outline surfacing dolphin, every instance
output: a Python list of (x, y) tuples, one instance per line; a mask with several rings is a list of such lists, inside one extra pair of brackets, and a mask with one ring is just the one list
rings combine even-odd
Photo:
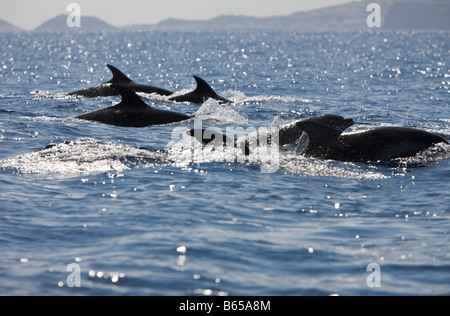
[[(304, 132), (304, 130), (300, 127), (300, 123), (307, 121), (319, 124), (324, 124), (334, 129), (342, 132), (353, 125), (354, 125), (354, 121), (351, 119), (344, 119), (343, 117), (335, 115), (325, 115), (314, 117), (284, 125), (276, 129), (276, 141), (278, 146), (284, 146), (296, 144), (299, 142)], [(245, 143), (247, 147), (246, 148), (247, 156), (249, 152), (248, 144), (251, 142), (248, 136), (237, 139), (226, 136), (212, 129), (195, 129), (187, 131), (187, 135), (195, 138), (204, 145), (211, 144), (214, 140), (215, 144), (229, 145), (233, 143), (236, 147), (240, 143)], [(266, 137), (270, 144), (272, 137), (272, 131), (268, 130), (264, 135), (258, 135), (258, 137)]]
[(195, 91), (182, 95), (170, 98), (170, 101), (179, 102), (190, 102), (199, 104), (203, 104), (205, 102), (209, 99), (213, 99), (218, 101), (222, 104), (227, 103), (232, 103), (232, 101), (220, 96), (211, 88), (207, 82), (198, 76), (193, 76), (197, 83), (197, 87)]
[(136, 92), (146, 93), (151, 94), (155, 93), (164, 96), (169, 96), (173, 94), (173, 92), (163, 89), (155, 87), (148, 85), (139, 84), (134, 82), (130, 79), (118, 69), (111, 65), (107, 65), (114, 77), (109, 81), (99, 85), (70, 93), (67, 95), (72, 96), (78, 96), (90, 98), (101, 97), (105, 97), (114, 96), (120, 94), (112, 86), (112, 84), (118, 84), (126, 87)]
[(192, 118), (192, 117), (184, 114), (168, 111), (156, 109), (149, 106), (132, 90), (125, 86), (113, 84), (110, 86), (118, 92), (122, 97), (121, 103), (111, 107), (74, 117), (77, 119), (98, 122), (106, 124), (124, 127), (144, 127), (154, 125), (162, 125), (184, 121)]
[(386, 162), (399, 159), (413, 157), (437, 144), (441, 143), (448, 144), (448, 141), (441, 137), (425, 131), (411, 128), (395, 127), (387, 127), (377, 128), (365, 131), (344, 134), (328, 124), (323, 124), (306, 120), (299, 123), (299, 127), (307, 133), (309, 139), (309, 143), (305, 152), (305, 156), (348, 162)]
[[(308, 134), (308, 144), (303, 155), (310, 157), (349, 162), (385, 162), (403, 158), (413, 157), (439, 143), (448, 144), (447, 140), (439, 136), (420, 130), (410, 128), (390, 127), (378, 128), (366, 131), (342, 134), (345, 130), (354, 125), (354, 120), (334, 115), (323, 115), (291, 123), (280, 127), (278, 131), (278, 146), (285, 146), (299, 143), (304, 133)], [(194, 137), (205, 145), (215, 142), (215, 144), (230, 145), (243, 148), (246, 156), (251, 153), (248, 138), (234, 139), (211, 130), (189, 130), (186, 135)]]
[[(298, 145), (305, 131), (299, 127), (299, 123), (304, 120), (287, 124), (274, 129), (262, 130), (258, 131), (257, 133), (238, 138), (234, 138), (229, 136), (224, 135), (215, 129), (197, 129), (189, 130), (185, 133), (189, 136), (195, 138), (206, 147), (206, 145), (221, 146), (225, 147), (230, 146), (240, 149), (245, 156), (249, 156), (252, 152), (255, 146), (266, 145), (271, 145), (273, 141), (278, 146), (282, 147), (290, 145)], [(324, 115), (307, 119), (307, 121), (315, 122), (321, 124), (326, 124), (337, 130), (343, 131), (352, 126), (355, 122), (351, 119), (344, 119), (343, 117), (335, 115)]]

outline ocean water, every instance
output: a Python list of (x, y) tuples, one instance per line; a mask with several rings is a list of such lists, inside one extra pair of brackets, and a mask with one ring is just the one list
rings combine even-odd
[[(280, 151), (275, 173), (262, 173), (264, 162), (244, 163), (230, 162), (216, 153), (193, 157), (193, 148), (180, 148), (173, 132), (181, 127), (191, 128), (201, 120), (204, 127), (255, 129), (280, 125), (316, 115), (335, 114), (356, 120), (352, 131), (381, 126), (403, 126), (419, 128), (450, 139), (450, 34), (446, 32), (350, 32), (346, 33), (267, 31), (213, 31), (205, 33), (187, 32), (123, 32), (67, 34), (44, 33), (0, 33), (0, 295), (332, 295), (450, 295), (450, 146), (440, 145), (408, 161), (390, 164), (357, 164), (306, 158), (291, 148)], [(111, 63), (137, 81), (181, 93), (194, 89), (193, 74), (205, 78), (218, 93), (236, 102), (225, 106), (209, 100), (202, 105), (170, 103), (165, 97), (141, 95), (150, 106), (196, 115), (197, 121), (146, 128), (123, 128), (75, 120), (70, 117), (119, 103), (120, 97), (86, 99), (63, 95), (111, 79), (106, 64)]]

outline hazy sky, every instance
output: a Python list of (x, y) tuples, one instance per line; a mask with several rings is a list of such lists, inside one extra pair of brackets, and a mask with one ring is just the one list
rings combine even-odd
[(260, 16), (268, 16), (281, 15), (351, 2), (359, 0), (219, 0), (99, 0), (0, 0), (0, 18), (17, 26), (28, 30), (33, 29), (49, 19), (57, 15), (66, 13), (67, 5), (72, 2), (77, 3), (81, 6), (81, 15), (96, 16), (115, 26), (156, 23), (170, 17), (177, 18), (202, 20), (212, 18), (224, 14), (228, 14)]

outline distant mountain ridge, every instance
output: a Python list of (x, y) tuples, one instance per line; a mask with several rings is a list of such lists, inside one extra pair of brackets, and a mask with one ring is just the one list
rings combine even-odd
[[(378, 3), (381, 8), (381, 29), (408, 30), (450, 30), (450, 0), (364, 0), (326, 8), (309, 11), (304, 11), (284, 16), (262, 17), (231, 15), (224, 15), (206, 20), (200, 20), (168, 19), (155, 24), (149, 24), (133, 25), (117, 28), (95, 17), (81, 16), (81, 28), (71, 28), (67, 26), (67, 15), (60, 15), (47, 21), (33, 31), (53, 31), (57, 32), (72, 31), (84, 31), (139, 30), (143, 31), (162, 30), (183, 30), (187, 31), (217, 29), (286, 29), (312, 31), (327, 31), (368, 30), (367, 19), (371, 12), (367, 12), (368, 3)], [(0, 31), (21, 31), (19, 29), (6, 22), (0, 20)]]
[(279, 29), (312, 30), (360, 30), (367, 29), (367, 18), (371, 12), (367, 12), (367, 6), (371, 3), (376, 3), (380, 5), (381, 11), (382, 29), (427, 29), (450, 30), (450, 0), (365, 0), (316, 10), (298, 12), (290, 15), (261, 18), (249, 16), (220, 16), (212, 19), (200, 21), (191, 21), (179, 19), (169, 19), (153, 25), (138, 25), (125, 27), (129, 29), (154, 30), (192, 30), (245, 28), (262, 29)]

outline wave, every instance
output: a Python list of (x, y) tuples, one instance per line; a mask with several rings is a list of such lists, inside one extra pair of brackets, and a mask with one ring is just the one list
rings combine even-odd
[(331, 177), (355, 179), (366, 180), (387, 179), (391, 177), (391, 176), (382, 172), (371, 169), (366, 165), (351, 163), (318, 159), (312, 158), (307, 158), (303, 156), (291, 156), (281, 161), (280, 168), (288, 172), (305, 176), (324, 177)]
[(74, 98), (73, 96), (69, 96), (65, 93), (55, 93), (45, 90), (34, 90), (36, 91), (31, 91), (30, 94), (35, 96), (36, 97), (54, 98), (57, 99), (67, 99)]
[(259, 103), (270, 103), (274, 102), (291, 103), (313, 103), (313, 100), (294, 96), (287, 96), (267, 95), (263, 95), (247, 96), (244, 92), (229, 90), (223, 94), (225, 97), (233, 101), (235, 105), (243, 105)]
[[(271, 103), (275, 102), (290, 103), (313, 103), (314, 101), (310, 99), (302, 98), (294, 96), (263, 95), (247, 96), (244, 92), (232, 90), (228, 90), (223, 93), (224, 97), (232, 101), (234, 105), (246, 105), (258, 103)], [(188, 89), (186, 89), (177, 92), (170, 96), (164, 96), (156, 94), (137, 93), (142, 97), (152, 102), (177, 103), (173, 101), (169, 101), (171, 97), (182, 95), (192, 91)]]
[(46, 116), (37, 116), (33, 117), (29, 116), (23, 116), (22, 118), (25, 120), (31, 121), (35, 121), (40, 122), (38, 121), (45, 122), (64, 122), (74, 120), (74, 119), (69, 117), (65, 118), (52, 117)]
[(240, 163), (248, 165), (256, 165), (261, 168), (261, 172), (270, 173), (280, 170), (296, 174), (314, 176), (328, 176), (365, 179), (383, 178), (383, 174), (372, 171), (368, 171), (359, 165), (310, 159), (295, 155), (283, 153), (279, 156), (267, 148), (260, 148), (255, 158), (250, 161), (245, 157), (239, 154), (239, 149), (233, 148), (224, 148), (224, 150), (217, 150), (213, 148), (205, 148), (192, 138), (186, 137), (183, 143), (174, 141), (169, 143), (166, 151), (161, 151), (136, 148), (125, 145), (108, 142), (104, 143), (96, 139), (88, 138), (52, 145), (38, 151), (0, 160), (0, 168), (4, 170), (13, 170), (22, 174), (27, 174), (61, 176), (74, 176), (114, 172), (119, 172), (136, 168), (150, 168), (169, 165), (182, 168), (187, 168), (195, 164), (222, 163)]
[(425, 151), (418, 154), (416, 156), (396, 161), (399, 165), (407, 167), (423, 166), (435, 163), (441, 160), (450, 158), (450, 145), (442, 143), (434, 145)]
[(255, 151), (249, 156), (245, 156), (242, 149), (231, 146), (216, 148), (212, 146), (204, 146), (194, 139), (189, 137), (185, 137), (182, 139), (169, 143), (167, 148), (168, 160), (174, 163), (176, 166), (185, 168), (195, 164), (218, 163), (238, 163), (257, 166), (262, 173), (270, 174), (280, 171), (306, 176), (322, 176), (358, 179), (383, 179), (391, 177), (381, 172), (375, 171), (368, 166), (350, 163), (346, 163), (335, 161), (328, 161), (320, 159), (308, 158), (298, 154), (294, 151), (288, 151), (280, 150), (278, 147), (266, 146), (257, 147)]
[(450, 158), (450, 145), (444, 144), (439, 144), (413, 157), (384, 163), (370, 164), (350, 163), (303, 157), (297, 148), (282, 149), (274, 145), (263, 145), (252, 148), (251, 155), (245, 155), (243, 148), (232, 146), (205, 146), (192, 137), (186, 135), (187, 127), (180, 127), (177, 131), (179, 137), (172, 135), (173, 139), (168, 143), (165, 150), (155, 150), (131, 147), (126, 145), (100, 141), (92, 138), (84, 138), (74, 141), (57, 144), (52, 144), (38, 151), (0, 160), (0, 168), (4, 170), (13, 170), (23, 174), (36, 174), (66, 176), (104, 173), (118, 171), (118, 172), (135, 168), (148, 168), (171, 165), (176, 167), (187, 168), (193, 165), (213, 163), (225, 163), (232, 164), (237, 163), (250, 166), (258, 166), (262, 173), (274, 173), (280, 170), (286, 172), (306, 176), (347, 178), (372, 180), (377, 179), (386, 179), (398, 174), (406, 173), (409, 169), (428, 166), (441, 160)]
[(164, 161), (164, 154), (158, 151), (153, 151), (122, 145), (111, 143), (104, 143), (91, 138), (80, 139), (80, 140), (52, 145), (36, 152), (21, 155), (3, 160), (0, 160), (0, 168), (16, 170), (20, 173), (27, 174), (66, 175), (73, 175), (92, 174), (116, 171), (121, 171), (140, 166), (147, 167), (152, 166), (156, 163)]
[(205, 102), (195, 114), (195, 120), (203, 120), (216, 122), (224, 124), (230, 123), (235, 124), (248, 124), (248, 120), (231, 107), (229, 106), (220, 104), (217, 100), (210, 99)]

